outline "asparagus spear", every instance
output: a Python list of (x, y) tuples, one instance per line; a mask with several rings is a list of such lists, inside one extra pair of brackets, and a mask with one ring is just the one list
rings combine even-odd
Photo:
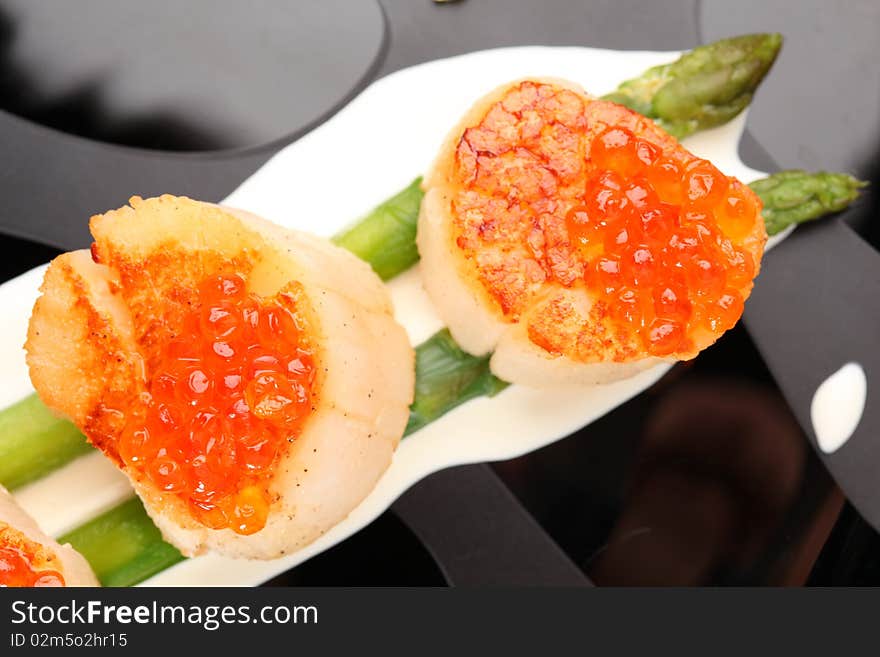
[[(107, 586), (122, 586), (135, 584), (183, 559), (177, 550), (165, 542), (136, 498), (111, 510), (61, 538), (61, 542), (69, 542), (86, 556), (102, 583)], [(416, 388), (409, 421), (404, 436), (409, 435), (465, 402), (480, 396), (493, 396), (508, 386), (489, 371), (489, 357), (473, 357), (461, 350), (444, 328), (416, 349)], [(841, 211), (858, 196), (858, 191), (865, 184), (845, 174), (824, 173), (810, 174), (800, 171), (784, 171), (754, 182), (750, 185), (765, 203), (764, 212), (770, 234), (778, 232), (788, 225), (818, 218), (827, 213)], [(51, 432), (38, 430), (32, 433), (37, 444), (30, 447), (38, 453), (52, 453), (57, 436)], [(0, 413), (0, 425), (9, 428), (18, 426), (12, 408)], [(57, 422), (47, 411), (38, 409), (36, 417)], [(370, 264), (371, 247), (362, 252)], [(39, 405), (37, 398), (31, 398), (30, 404)], [(8, 429), (2, 436), (11, 435)]]
[(335, 243), (367, 261), (383, 280), (388, 280), (408, 269), (418, 261), (419, 257), (415, 241), (418, 215), (423, 193), (421, 189), (421, 176), (404, 189), (375, 208), (361, 220), (333, 238)]
[(74, 425), (53, 415), (34, 394), (0, 412), (0, 483), (11, 490), (39, 478), (91, 449), (84, 437)]
[(180, 561), (184, 558), (175, 548), (163, 541), (160, 533), (146, 513), (139, 499), (134, 497), (59, 538), (60, 544), (69, 543), (87, 559), (103, 586), (132, 586)]
[(455, 342), (447, 329), (443, 329), (416, 348), (416, 374), (415, 397), (404, 436), (409, 435), (468, 400), (482, 396), (493, 396), (509, 385), (496, 377), (489, 370), (489, 357), (475, 357), (463, 351)]
[[(90, 449), (84, 439), (72, 425), (53, 416), (34, 395), (0, 413), (0, 483), (13, 488), (40, 477)], [(480, 394), (494, 394), (504, 384), (490, 377), (486, 359), (476, 359), (460, 351), (447, 333), (440, 332), (417, 349), (417, 394), (407, 432), (411, 433), (463, 402)], [(834, 173), (811, 174), (801, 171), (784, 171), (756, 181), (750, 185), (764, 202), (763, 214), (770, 234), (775, 234), (791, 224), (812, 220), (843, 209), (857, 197), (864, 183), (846, 174)], [(360, 233), (370, 239), (340, 237), (338, 241), (377, 268), (382, 268), (387, 277), (405, 270), (418, 259), (414, 236), (418, 204), (415, 200), (419, 180), (380, 206), (363, 221), (372, 224)], [(386, 239), (395, 244), (397, 257), (389, 257), (389, 250), (381, 248)], [(343, 235), (356, 235), (358, 225)], [(390, 220), (384, 210), (393, 207)], [(407, 235), (408, 242), (395, 232)]]
[(762, 199), (764, 206), (762, 212), (768, 234), (773, 235), (780, 232), (789, 226), (817, 219), (843, 210), (859, 196), (860, 190), (868, 184), (847, 174), (823, 172), (811, 173), (801, 170), (788, 170), (776, 173), (751, 183), (750, 187)]
[(745, 35), (722, 40), (698, 47), (686, 53), (674, 62), (651, 68), (638, 77), (625, 82), (604, 98), (624, 105), (654, 120), (669, 133), (680, 139), (699, 131), (718, 126), (728, 122), (748, 106), (755, 92), (774, 62), (782, 44), (782, 35), (772, 33)]

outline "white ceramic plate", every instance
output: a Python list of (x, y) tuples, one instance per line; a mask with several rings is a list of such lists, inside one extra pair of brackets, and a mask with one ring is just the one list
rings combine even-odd
[[(520, 47), (485, 51), (419, 65), (378, 80), (327, 122), (279, 153), (224, 201), (285, 225), (330, 237), (427, 169), (447, 131), (476, 99), (503, 82), (526, 76), (551, 76), (571, 79), (598, 96), (651, 66), (673, 60), (679, 53), (624, 52), (579, 48)], [(470, 401), (402, 442), (391, 465), (374, 490), (349, 517), (311, 545), (282, 559), (270, 561), (235, 560), (211, 555), (187, 560), (149, 579), (144, 585), (256, 585), (345, 539), (375, 519), (406, 489), (433, 471), (458, 464), (507, 459), (540, 448), (583, 427), (649, 387), (669, 369), (665, 365), (616, 384), (549, 393), (512, 386), (494, 398)], [(90, 454), (16, 493), (17, 498), (48, 532), (57, 536), (132, 495), (126, 479), (98, 454)], [(0, 363), (0, 406), (8, 405), (32, 392), (22, 351), (28, 318), (44, 270), (42, 266), (0, 286)], [(390, 282), (397, 317), (417, 345), (442, 326), (421, 286), (417, 268)], [(745, 115), (727, 125), (686, 140), (685, 145), (696, 154), (712, 160), (722, 171), (748, 182), (765, 174), (747, 168), (736, 155)]]

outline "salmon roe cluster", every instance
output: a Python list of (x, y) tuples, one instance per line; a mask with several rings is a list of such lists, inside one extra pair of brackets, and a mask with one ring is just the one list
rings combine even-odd
[[(661, 356), (693, 351), (695, 339), (718, 335), (737, 323), (757, 269), (751, 250), (744, 244), (755, 231), (761, 203), (745, 185), (722, 174), (714, 165), (687, 152), (648, 120), (623, 107), (606, 101), (585, 102), (577, 93), (551, 85), (526, 82), (514, 87), (488, 110), (479, 124), (466, 130), (457, 146), (454, 174), (458, 190), (453, 199), (454, 239), (505, 316), (515, 321), (546, 285), (586, 286), (599, 318), (619, 342), (633, 346), (620, 354), (644, 353)], [(551, 352), (558, 349), (530, 331), (532, 341)]]
[(164, 492), (176, 495), (188, 505), (196, 519), (211, 529), (227, 528), (246, 536), (264, 528), (272, 499), (269, 489), (273, 468), (284, 446), (298, 436), (311, 410), (316, 367), (306, 319), (301, 311), (306, 301), (300, 287), (294, 282), (273, 298), (262, 298), (246, 291), (245, 280), (238, 274), (210, 277), (199, 286), (198, 300), (184, 319), (181, 333), (164, 347), (160, 363), (151, 376), (143, 410), (128, 422), (118, 444), (119, 457)]
[(7, 525), (0, 523), (0, 587), (65, 587), (65, 580), (61, 573), (54, 569), (38, 567), (36, 564), (46, 560), (43, 554), (45, 550), (35, 543), (29, 540), (20, 532)]

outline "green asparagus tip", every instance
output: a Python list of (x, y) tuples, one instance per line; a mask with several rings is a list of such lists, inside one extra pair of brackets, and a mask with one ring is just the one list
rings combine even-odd
[(763, 203), (762, 215), (769, 235), (777, 234), (791, 225), (807, 222), (845, 209), (860, 196), (861, 190), (869, 184), (845, 173), (822, 172), (812, 173), (801, 170), (789, 170), (776, 173), (751, 183), (750, 187), (761, 199)]
[(782, 36), (777, 33), (745, 35), (724, 39), (694, 48), (672, 63), (651, 68), (638, 77), (623, 83), (613, 92), (604, 98), (624, 105), (654, 120), (669, 133), (680, 139), (699, 131), (719, 126), (731, 120), (749, 105), (756, 90), (774, 63), (782, 44)]

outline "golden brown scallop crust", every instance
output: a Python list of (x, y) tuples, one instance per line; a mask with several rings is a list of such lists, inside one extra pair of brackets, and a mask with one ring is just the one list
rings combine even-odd
[(47, 271), (32, 315), (25, 347), (32, 383), (48, 407), (60, 411), (84, 431), (91, 441), (117, 463), (116, 439), (125, 421), (124, 409), (128, 407), (130, 398), (144, 392), (144, 368), (142, 359), (136, 350), (127, 316), (117, 304), (111, 291), (119, 285), (110, 268), (92, 262), (86, 251), (61, 254), (52, 263)]

